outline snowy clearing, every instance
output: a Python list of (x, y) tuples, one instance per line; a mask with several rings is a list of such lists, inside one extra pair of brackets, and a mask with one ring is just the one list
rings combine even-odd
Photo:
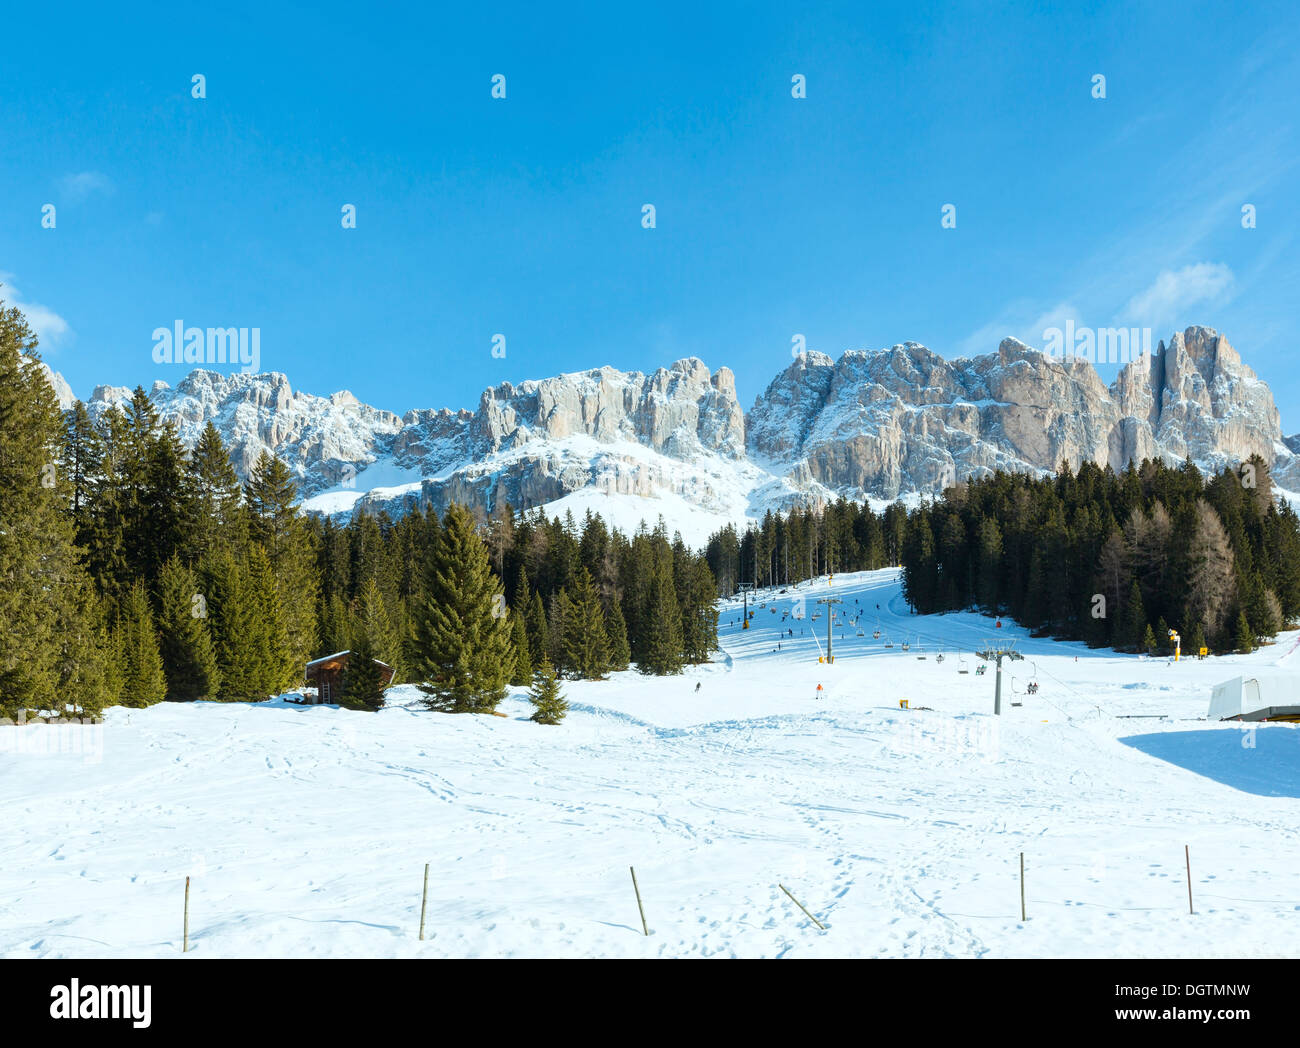
[[(189, 942), (193, 956), (1287, 956), (1300, 921), (1300, 738), (1294, 725), (1228, 726), (1204, 722), (1211, 686), (1252, 666), (1296, 666), (1297, 632), (1252, 655), (1173, 664), (1038, 639), (979, 615), (908, 616), (894, 570), (825, 579), (767, 599), (743, 633), (738, 603), (723, 606), (719, 661), (671, 679), (623, 673), (605, 682), (565, 684), (572, 711), (561, 727), (536, 726), (519, 688), (500, 707), (506, 718), (425, 713), (410, 686), (389, 692), (393, 706), (376, 715), (283, 703), (166, 705), (109, 711), (103, 728), (1, 728), (0, 957), (179, 957), (184, 877), (193, 877)], [(994, 670), (978, 677), (971, 651), (991, 639), (1017, 639), (1026, 659), (1006, 666), (1002, 718), (992, 717)], [(781, 620), (799, 596), (811, 617), (830, 594), (861, 621), (835, 630), (835, 665), (818, 665), (826, 620)], [(36, 733), (85, 732), (86, 753), (43, 753)], [(417, 941), (424, 863), (429, 863), (428, 941)], [(651, 935), (643, 937), (628, 866), (635, 866)], [(1019, 855), (1025, 853), (1028, 921), (1020, 921)], [(778, 888), (782, 883), (827, 927), (819, 931)], [(1183, 845), (1190, 846), (1195, 913), (1189, 915)]]

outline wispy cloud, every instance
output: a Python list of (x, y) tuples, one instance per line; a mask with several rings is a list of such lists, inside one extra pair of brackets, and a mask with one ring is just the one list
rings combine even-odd
[(1040, 303), (1024, 300), (1009, 305), (1002, 310), (998, 317), (973, 332), (960, 342), (957, 348), (959, 356), (971, 356), (990, 353), (996, 349), (1003, 338), (1014, 337), (1032, 347), (1043, 348), (1044, 333), (1049, 327), (1064, 328), (1067, 320), (1073, 320), (1077, 327), (1084, 325), (1081, 311), (1071, 302), (1063, 301), (1046, 308)]
[(0, 300), (4, 301), (6, 308), (16, 307), (24, 313), (30, 326), (36, 334), (42, 347), (48, 349), (57, 347), (67, 339), (71, 333), (71, 329), (66, 320), (53, 310), (41, 304), (26, 301), (19, 290), (11, 283), (11, 274), (0, 272)]
[(113, 182), (104, 174), (93, 170), (65, 175), (58, 181), (65, 199), (75, 202), (80, 202), (96, 194), (111, 195), (115, 189)]
[[(1213, 317), (1188, 311), (1222, 306), (1246, 293), (1266, 267), (1257, 263), (1236, 274), (1225, 264), (1205, 260), (1221, 253), (1215, 248), (1225, 229), (1239, 229), (1240, 206), (1293, 176), (1297, 163), (1292, 128), (1262, 119), (1255, 101), (1231, 95), (1203, 118), (1201, 132), (1145, 174), (1147, 181), (1162, 188), (1162, 206), (1094, 251), (1081, 256), (1051, 298), (1010, 302), (960, 344), (966, 354), (978, 343), (986, 353), (1004, 336), (1013, 334), (1032, 345), (1042, 338), (1042, 326), (1064, 327), (1064, 318), (1072, 316), (1077, 325), (1096, 327), (1108, 324), (1151, 327), (1158, 337), (1193, 323), (1215, 323)], [(1154, 115), (1174, 109), (1176, 86), (1165, 96), (1151, 99), (1146, 113), (1117, 130), (1116, 142), (1135, 136)], [(1283, 52), (1262, 40), (1258, 54), (1245, 55), (1238, 63), (1243, 83), (1259, 62), (1276, 60)], [(1284, 238), (1264, 247), (1270, 264), (1290, 249)], [(1060, 320), (1043, 326), (1042, 317), (1060, 315)], [(1046, 308), (1053, 298), (1072, 305)]]
[(1223, 304), (1230, 295), (1234, 284), (1234, 274), (1226, 264), (1202, 262), (1185, 266), (1180, 269), (1162, 271), (1151, 285), (1131, 298), (1120, 312), (1119, 317), (1126, 324), (1152, 328), (1159, 332), (1169, 331), (1188, 320), (1190, 310), (1196, 306), (1215, 306)]

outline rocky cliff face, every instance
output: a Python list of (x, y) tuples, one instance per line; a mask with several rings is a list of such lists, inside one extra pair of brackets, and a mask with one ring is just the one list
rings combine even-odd
[(1129, 460), (1158, 457), (1177, 462), (1188, 456), (1211, 470), (1238, 463), (1256, 452), (1272, 463), (1282, 485), (1300, 473), (1292, 450), (1283, 442), (1277, 410), (1270, 392), (1222, 336), (1208, 328), (1192, 327), (1125, 367), (1109, 389), (1082, 357), (1053, 358), (1009, 338), (991, 355), (949, 362), (914, 342), (875, 352), (849, 351), (837, 361), (812, 353), (794, 363), (759, 397), (749, 415), (748, 448), (753, 457), (795, 485), (813, 483), (854, 496), (894, 497), (909, 492), (936, 493), (957, 478), (1000, 470), (1051, 471), (1065, 459), (1074, 467), (1087, 460), (1122, 470)]
[[(912, 341), (879, 351), (848, 351), (837, 360), (818, 353), (802, 354), (777, 376), (745, 416), (737, 400), (734, 375), (725, 367), (714, 373), (694, 357), (647, 374), (604, 368), (487, 389), (475, 410), (413, 410), (400, 417), (362, 404), (347, 391), (323, 398), (292, 390), (285, 375), (193, 372), (175, 387), (156, 382), (150, 394), (164, 419), (177, 423), (182, 440), (191, 445), (210, 419), (223, 434), (244, 477), (264, 449), (279, 455), (295, 472), (308, 509), (334, 514), (463, 502), (484, 513), (508, 503), (522, 510), (577, 495), (623, 503), (650, 520), (661, 514), (739, 521), (772, 510), (838, 496), (892, 498), (911, 493), (936, 494), (959, 478), (999, 469), (1039, 472), (1088, 460), (1122, 469), (1132, 457), (1191, 458), (1210, 470), (1234, 465), (1256, 452), (1272, 463), (1280, 486), (1300, 492), (1300, 440), (1284, 441), (1271, 393), (1220, 334), (1193, 326), (1124, 368), (1108, 389), (1085, 359), (1051, 357), (1009, 338), (989, 355), (951, 361)], [(128, 389), (100, 386), (87, 404), (94, 416), (130, 399)], [(60, 376), (49, 375), (65, 407), (73, 400)]]

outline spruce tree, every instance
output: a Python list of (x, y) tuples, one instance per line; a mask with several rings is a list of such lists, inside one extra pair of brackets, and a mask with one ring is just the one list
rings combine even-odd
[(1155, 655), (1157, 651), (1157, 642), (1155, 633), (1149, 623), (1145, 630), (1142, 641), (1142, 649), (1150, 655)]
[(514, 659), (509, 617), (499, 613), (505, 598), (490, 567), (486, 548), (475, 532), (473, 518), (463, 506), (452, 504), (427, 559), (424, 597), (415, 611), (413, 647), (416, 673), (428, 708), (444, 712), (491, 712), (504, 696)]
[(528, 686), (532, 680), (532, 668), (531, 653), (524, 615), (516, 611), (511, 613), (513, 642), (515, 654), (514, 668), (509, 683), (515, 686)]
[(374, 577), (370, 577), (363, 583), (360, 598), (358, 638), (364, 637), (368, 642), (376, 658), (393, 668), (395, 673), (399, 670), (402, 645), (389, 613), (386, 601)]
[(213, 422), (208, 420), (191, 454), (188, 484), (196, 517), (194, 552), (196, 559), (201, 559), (219, 548), (241, 550), (247, 540), (247, 520), (242, 510), (242, 495), (238, 477), (222, 437)]
[(584, 567), (578, 571), (564, 619), (564, 640), (565, 664), (569, 672), (580, 678), (602, 680), (610, 665), (609, 643), (605, 628), (603, 611), (589, 571)]
[(1242, 610), (1237, 617), (1235, 633), (1235, 644), (1237, 652), (1250, 653), (1255, 647), (1255, 638), (1245, 614)]
[(563, 587), (551, 597), (548, 608), (547, 623), (547, 634), (551, 642), (546, 657), (553, 665), (557, 672), (562, 676), (570, 671), (568, 659), (567, 636), (567, 620), (571, 617), (572, 609), (567, 590)]
[(568, 705), (561, 692), (557, 674), (549, 660), (544, 659), (535, 674), (533, 686), (529, 694), (529, 699), (535, 710), (530, 719), (540, 724), (555, 725), (562, 721), (568, 709)]
[(263, 699), (275, 695), (300, 681), (307, 659), (298, 655), (290, 640), (290, 618), (281, 599), (269, 555), (260, 544), (254, 543), (249, 546), (246, 569), (247, 592), (254, 611), (253, 631), (249, 639), (256, 668), (254, 698)]
[(1139, 582), (1135, 577), (1131, 582), (1129, 598), (1124, 617), (1126, 646), (1133, 651), (1144, 650), (1146, 634), (1150, 631), (1142, 598)]
[(55, 395), (36, 354), (37, 341), (21, 312), (0, 304), (0, 714), (14, 716), (25, 710), (54, 709), (61, 713), (68, 704), (92, 708), (101, 700), (85, 690), (95, 687), (104, 667), (93, 665), (104, 657), (98, 646), (98, 610), (86, 587), (87, 580), (74, 539), (73, 516), (66, 510), (75, 494), (59, 461), (64, 450), (63, 425)]
[(296, 505), (296, 487), (288, 467), (276, 457), (264, 451), (251, 471), (245, 492), (251, 542), (263, 547), (267, 555), (279, 605), (287, 663), (300, 669), (316, 648), (316, 613), (318, 576), (311, 534)]
[(664, 675), (680, 673), (683, 665), (683, 635), (680, 611), (669, 567), (665, 559), (660, 559), (654, 568), (646, 601), (644, 654), (638, 663), (638, 669), (645, 674)]
[(610, 669), (614, 671), (625, 671), (629, 667), (631, 656), (625, 621), (617, 597), (611, 598), (605, 610), (605, 624), (609, 641)]
[(550, 649), (550, 639), (546, 613), (540, 592), (534, 591), (527, 609), (527, 622), (531, 661), (534, 666), (539, 665), (543, 658), (547, 656)]
[(167, 684), (167, 699), (174, 701), (190, 701), (215, 697), (219, 691), (219, 673), (216, 656), (208, 628), (207, 596), (200, 592), (196, 576), (192, 570), (174, 557), (163, 566), (160, 582), (160, 648)]
[(385, 672), (376, 661), (375, 650), (368, 636), (363, 633), (357, 645), (351, 652), (342, 678), (340, 704), (351, 709), (375, 712), (384, 706)]
[(246, 569), (230, 550), (219, 550), (202, 564), (199, 576), (205, 593), (210, 626), (218, 667), (221, 699), (231, 701), (248, 701), (260, 697), (263, 674), (262, 662), (261, 617), (256, 594), (252, 591)]
[(131, 588), (120, 616), (121, 630), (121, 653), (123, 668), (122, 705), (135, 708), (142, 708), (163, 701), (168, 690), (152, 612), (147, 594), (142, 583), (136, 582)]
[(1199, 656), (1202, 648), (1206, 647), (1206, 640), (1203, 628), (1199, 620), (1194, 627), (1191, 637), (1189, 654)]
[(681, 595), (683, 643), (683, 655), (687, 663), (696, 664), (707, 662), (718, 643), (717, 637), (716, 584), (706, 562), (702, 560), (688, 560), (683, 570), (684, 580)]

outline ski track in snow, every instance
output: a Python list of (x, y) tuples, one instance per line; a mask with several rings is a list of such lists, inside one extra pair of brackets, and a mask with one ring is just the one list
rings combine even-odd
[[(191, 949), (199, 956), (1287, 956), (1300, 915), (1300, 738), (1294, 725), (1264, 725), (1253, 731), (1204, 721), (1211, 685), (1242, 671), (1286, 661), (1300, 639), (1293, 631), (1255, 654), (1174, 664), (1040, 639), (973, 613), (909, 616), (893, 570), (836, 577), (757, 596), (752, 630), (741, 631), (738, 602), (720, 606), (721, 654), (675, 679), (619, 674), (604, 682), (566, 682), (572, 712), (561, 727), (538, 727), (519, 688), (500, 707), (506, 718), (428, 714), (404, 685), (379, 715), (285, 704), (197, 704), (108, 711), (100, 751), (56, 755), (0, 748), (0, 893), (0, 957), (179, 956), (184, 877), (192, 876)], [(992, 717), (994, 670), (977, 677), (973, 651), (992, 639), (1016, 640), (1026, 659), (1005, 667), (1002, 718)], [(829, 594), (860, 624), (835, 629), (835, 665), (818, 664), (826, 623), (789, 617), (799, 597), (810, 616)], [(424, 863), (430, 863), (428, 940), (416, 940)], [(628, 868), (635, 865), (652, 935), (642, 936)], [(1188, 915), (1183, 845), (1190, 845), (1196, 914)], [(1028, 921), (1020, 921), (1019, 854), (1025, 852)], [(777, 887), (783, 883), (827, 928), (822, 932)], [(0, 728), (31, 735), (59, 728)]]

